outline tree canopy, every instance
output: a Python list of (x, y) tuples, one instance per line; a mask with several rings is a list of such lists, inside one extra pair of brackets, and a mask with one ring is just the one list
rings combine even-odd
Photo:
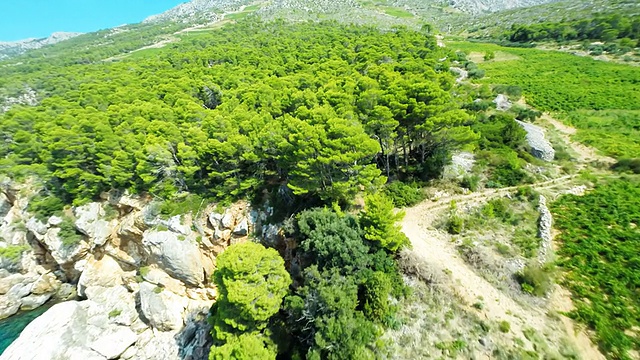
[(454, 102), (451, 93), (454, 80), (448, 69), (448, 50), (437, 47), (431, 36), (401, 28), (385, 32), (369, 27), (340, 25), (336, 23), (267, 24), (254, 21), (227, 26), (211, 31), (180, 34), (179, 41), (161, 49), (145, 50), (104, 62), (95, 48), (85, 62), (72, 60), (79, 54), (60, 49), (51, 61), (28, 57), (22, 65), (0, 68), (1, 85), (17, 94), (29, 87), (37, 92), (38, 106), (16, 106), (0, 116), (0, 139), (5, 145), (0, 150), (0, 172), (15, 177), (37, 175), (46, 185), (47, 193), (67, 203), (83, 203), (112, 188), (152, 193), (165, 198), (181, 192), (194, 192), (207, 197), (236, 197), (249, 195), (269, 186), (286, 186), (300, 197), (329, 203), (347, 201), (354, 192), (384, 184), (385, 178), (428, 177), (438, 176), (428, 161), (475, 139), (469, 127), (473, 119)]

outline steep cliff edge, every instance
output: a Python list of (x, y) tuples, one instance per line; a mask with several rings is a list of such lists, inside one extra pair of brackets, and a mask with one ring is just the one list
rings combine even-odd
[(210, 282), (217, 256), (231, 244), (248, 241), (250, 235), (277, 242), (278, 228), (265, 223), (271, 209), (263, 211), (252, 209), (244, 201), (225, 208), (204, 205), (198, 212), (166, 217), (157, 214), (158, 203), (148, 198), (113, 192), (103, 194), (103, 201), (66, 209), (64, 215), (40, 219), (27, 211), (29, 198), (33, 195), (30, 185), (16, 185), (5, 181), (0, 198), (0, 317), (8, 317), (20, 310), (36, 308), (53, 298), (59, 301), (69, 300), (54, 306), (25, 329), (21, 335), (5, 352), (0, 359), (60, 359), (81, 354), (90, 359), (205, 359), (211, 346), (207, 314), (216, 297), (216, 290)]

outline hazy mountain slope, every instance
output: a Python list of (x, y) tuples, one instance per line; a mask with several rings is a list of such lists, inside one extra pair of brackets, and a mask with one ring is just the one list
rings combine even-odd
[(537, 5), (552, 2), (555, 0), (548, 1), (550, 0), (450, 0), (451, 6), (464, 12), (475, 14), (490, 12), (494, 12), (511, 9), (515, 9)]
[(564, 19), (569, 20), (586, 18), (590, 15), (597, 14), (619, 13), (631, 16), (640, 14), (640, 2), (633, 0), (595, 0), (589, 1), (561, 0), (535, 6), (507, 10), (488, 15), (486, 14), (469, 19), (463, 23), (456, 23), (455, 28), (460, 31), (464, 31), (475, 35), (486, 35), (496, 31), (509, 28), (513, 24), (525, 24), (536, 23), (542, 21), (558, 22)]
[(179, 5), (163, 13), (151, 16), (144, 20), (144, 23), (164, 21), (175, 21), (192, 23), (199, 22), (209, 22), (221, 19), (225, 12), (239, 11), (241, 7), (253, 2), (249, 0), (193, 0)]
[(0, 42), (0, 60), (12, 56), (19, 55), (27, 51), (41, 48), (45, 46), (50, 45), (81, 35), (81, 33), (67, 32), (55, 32), (50, 37), (38, 39), (28, 39), (12, 42)]

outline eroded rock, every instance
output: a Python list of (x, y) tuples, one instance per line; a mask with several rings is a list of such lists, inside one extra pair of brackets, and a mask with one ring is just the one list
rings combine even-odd
[(152, 284), (145, 282), (140, 285), (140, 290), (139, 294), (141, 311), (152, 327), (161, 331), (169, 331), (179, 329), (183, 327), (183, 312), (186, 306), (185, 300), (169, 291)]
[(204, 278), (203, 266), (200, 259), (200, 254), (198, 244), (191, 237), (180, 236), (175, 233), (168, 231), (161, 231), (149, 230), (144, 233), (142, 243), (149, 251), (153, 260), (168, 273), (190, 285), (197, 286), (203, 282)]
[(531, 148), (531, 153), (536, 157), (545, 161), (553, 161), (555, 156), (555, 151), (553, 147), (550, 142), (546, 138), (543, 129), (535, 125), (517, 120), (515, 121), (521, 126), (522, 126), (527, 133), (526, 138), (527, 143)]

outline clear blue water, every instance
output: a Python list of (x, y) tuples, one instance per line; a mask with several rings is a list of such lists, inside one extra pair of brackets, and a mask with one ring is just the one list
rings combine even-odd
[(163, 12), (188, 0), (46, 0), (0, 0), (0, 41), (14, 41), (29, 38), (42, 38), (47, 37), (54, 32), (90, 32), (126, 24), (138, 23), (149, 16)]
[(6, 319), (0, 320), (0, 354), (2, 354), (7, 347), (19, 336), (22, 331), (29, 323), (49, 309), (53, 305), (45, 305), (32, 311), (25, 312), (21, 312), (13, 316)]

